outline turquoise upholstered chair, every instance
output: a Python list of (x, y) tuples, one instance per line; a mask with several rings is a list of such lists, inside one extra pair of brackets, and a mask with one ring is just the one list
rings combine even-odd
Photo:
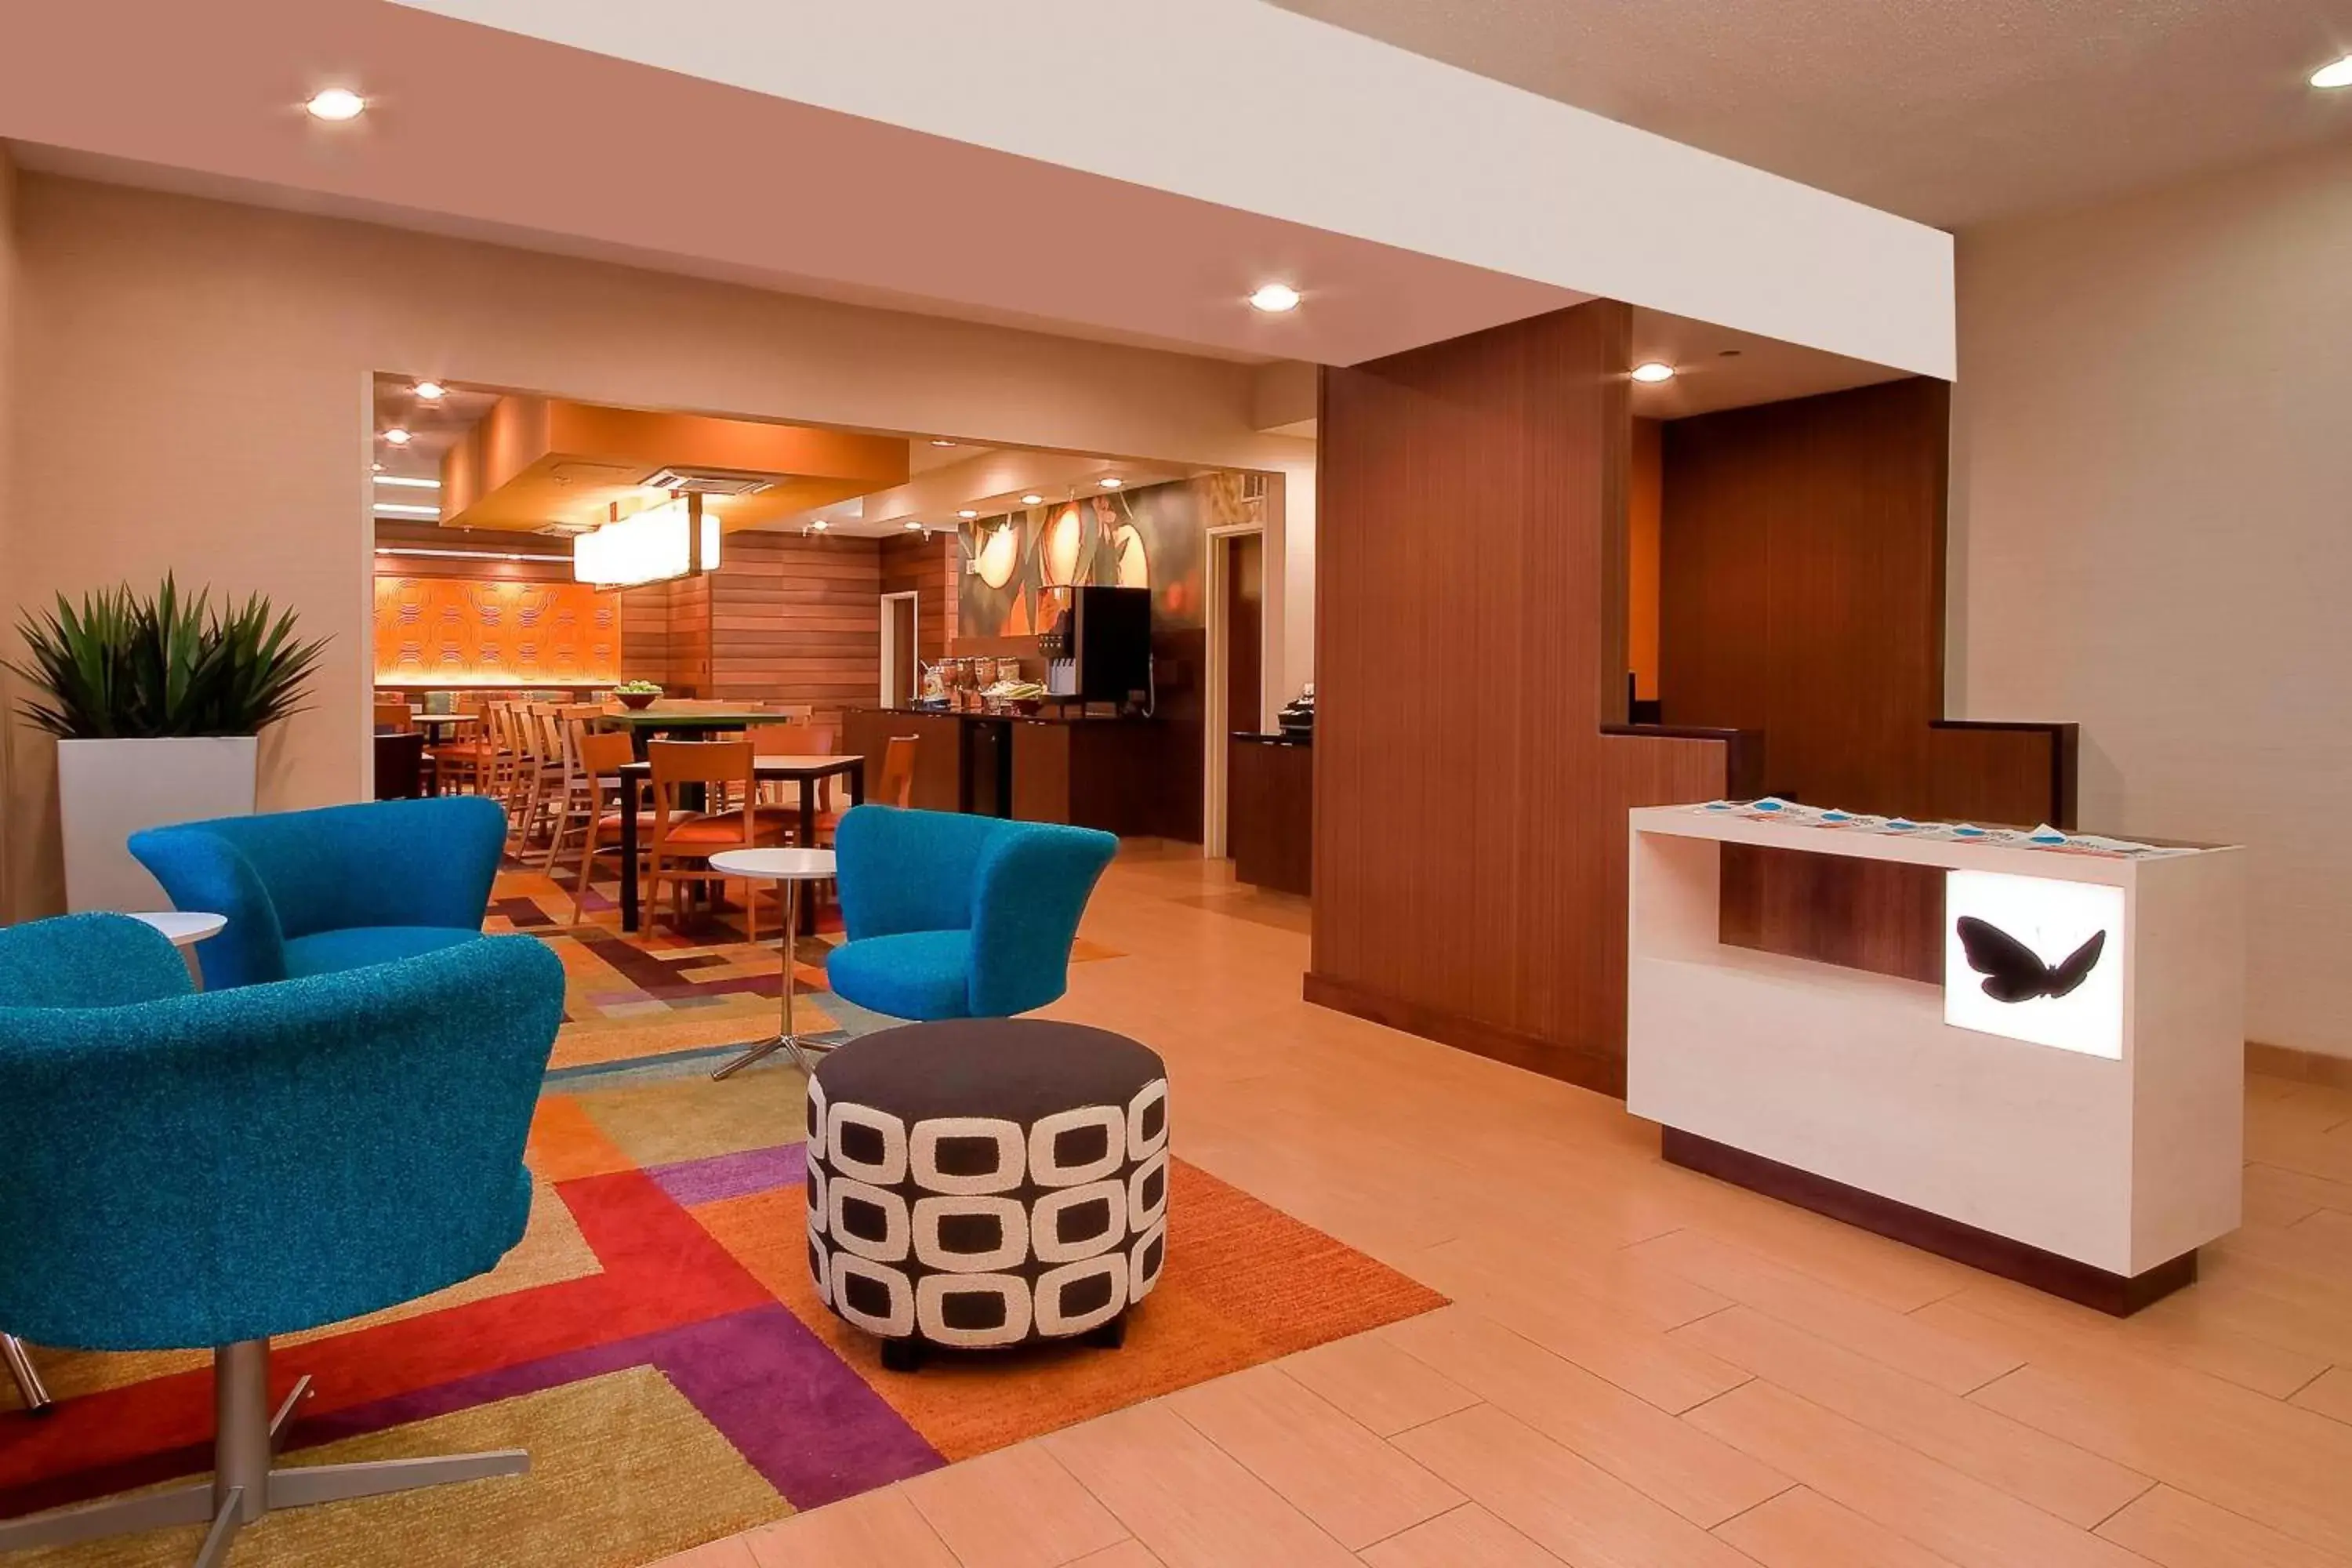
[(1117, 850), (1117, 837), (1101, 831), (966, 815), (861, 805), (845, 814), (836, 830), (837, 877), (847, 940), (828, 957), (829, 987), (852, 1004), (895, 1017), (916, 1020), (1007, 1016), (1045, 1005), (1064, 994), (1070, 950), (1089, 893)]
[(500, 936), (358, 971), (197, 994), (172, 944), (150, 928), (121, 915), (89, 913), (0, 930), (0, 1323), (38, 1343), (109, 1352), (213, 1347), (217, 1424), (212, 1481), (0, 1523), (0, 1552), (172, 1524), (214, 1521), (200, 1563), (220, 1563), (236, 1531), (269, 1510), (522, 1471), (520, 1452), (366, 1464), (273, 1468), (274, 1451), (308, 1379), (272, 1415), (268, 1401), (268, 1341), (415, 1300), (488, 1270), (521, 1237), (531, 1198), (523, 1147), (564, 1000), (561, 961), (535, 939)]
[(129, 847), (179, 909), (226, 915), (226, 928), (195, 948), (207, 987), (214, 990), (345, 970), (432, 951), (478, 935), (508, 832), (504, 812), (479, 795), (362, 804), (206, 821), (146, 830), (131, 837)]

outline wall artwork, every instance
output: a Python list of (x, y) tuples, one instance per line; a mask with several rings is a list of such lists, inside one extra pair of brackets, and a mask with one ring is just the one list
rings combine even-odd
[(1262, 521), (1265, 500), (1264, 476), (1221, 470), (1192, 479), (1118, 491), (1106, 491), (979, 520), (966, 526), (965, 538), (971, 567), (961, 579), (958, 635), (975, 637), (1024, 637), (1039, 632), (1055, 618), (1058, 591), (1077, 584), (1139, 586), (1152, 589), (1154, 624), (1162, 628), (1204, 625), (1203, 575), (1207, 529)]
[(622, 670), (618, 595), (579, 584), (381, 576), (374, 583), (374, 679), (378, 685), (594, 685), (616, 682)]

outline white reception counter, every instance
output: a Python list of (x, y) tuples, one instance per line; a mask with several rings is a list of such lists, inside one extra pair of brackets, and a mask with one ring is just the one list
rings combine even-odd
[[(2195, 1279), (2195, 1249), (2239, 1224), (2242, 1133), (2242, 850), (2215, 847), (2125, 857), (1803, 823), (1718, 805), (1654, 807), (1631, 812), (1628, 1108), (1662, 1124), (1664, 1156), (2112, 1312), (2128, 1312)], [(1939, 985), (1721, 943), (1719, 851), (1727, 843), (1944, 869), (1945, 984)]]

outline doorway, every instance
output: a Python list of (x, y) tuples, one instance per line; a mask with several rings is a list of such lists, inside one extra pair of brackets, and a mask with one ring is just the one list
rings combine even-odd
[(918, 647), (918, 593), (910, 591), (880, 595), (881, 623), (880, 703), (886, 708), (910, 707), (917, 693), (919, 663)]
[(1209, 702), (1205, 763), (1204, 854), (1215, 858), (1227, 855), (1227, 766), (1233, 732), (1258, 731), (1264, 724), (1264, 665), (1265, 577), (1265, 534), (1260, 527), (1211, 531), (1209, 569)]

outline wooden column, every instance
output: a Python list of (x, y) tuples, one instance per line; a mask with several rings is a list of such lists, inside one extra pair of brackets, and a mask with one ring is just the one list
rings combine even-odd
[(1622, 1093), (1629, 806), (1721, 796), (1732, 761), (1725, 738), (1606, 734), (1625, 710), (1625, 486), (1631, 439), (1627, 382), (1630, 310), (1601, 300), (1324, 375), (1320, 416), (1313, 955), (1307, 998), (1609, 1092)]

